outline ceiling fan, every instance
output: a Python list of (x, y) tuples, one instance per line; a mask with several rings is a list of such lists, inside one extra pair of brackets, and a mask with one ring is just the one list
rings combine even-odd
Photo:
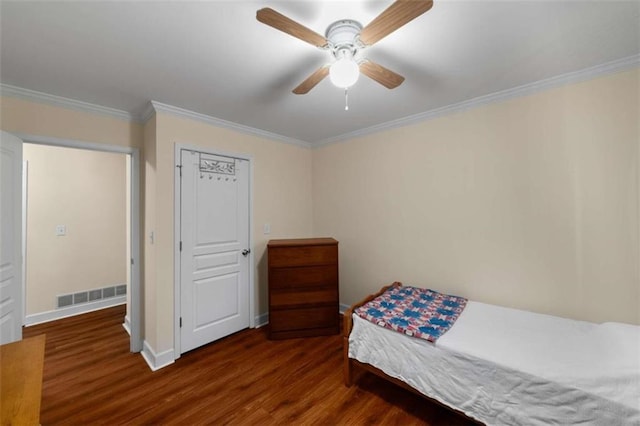
[(433, 0), (397, 0), (365, 27), (355, 20), (345, 19), (334, 22), (326, 29), (325, 37), (270, 8), (264, 8), (257, 11), (257, 20), (263, 23), (324, 50), (330, 51), (335, 59), (333, 63), (324, 65), (318, 69), (293, 90), (293, 94), (306, 94), (328, 75), (335, 85), (346, 90), (356, 82), (361, 73), (390, 89), (397, 87), (404, 81), (404, 77), (364, 57), (362, 53), (363, 49), (372, 45), (417, 17), (428, 11), (433, 6)]

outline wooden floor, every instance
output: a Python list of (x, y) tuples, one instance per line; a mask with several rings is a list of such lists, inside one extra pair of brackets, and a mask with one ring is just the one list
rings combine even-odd
[(123, 330), (124, 305), (24, 329), (25, 338), (46, 332), (47, 339), (45, 355), (41, 420), (41, 425), (68, 424), (177, 424), (181, 425), (208, 424), (269, 425), (273, 424), (366, 425), (467, 425), (472, 423), (457, 415), (369, 374), (363, 375), (354, 387), (346, 388), (342, 381), (342, 343), (340, 335), (278, 341), (268, 341), (265, 329), (246, 330), (185, 354), (175, 363), (156, 372), (151, 371), (140, 354), (130, 354), (128, 334)]

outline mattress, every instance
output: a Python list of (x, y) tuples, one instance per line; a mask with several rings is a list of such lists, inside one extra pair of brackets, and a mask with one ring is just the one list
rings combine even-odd
[(349, 338), (349, 357), (376, 367), (390, 376), (403, 381), (422, 393), (475, 419), (490, 425), (543, 425), (556, 424), (621, 425), (640, 425), (640, 327), (618, 323), (593, 324), (470, 301), (451, 329), (437, 340), (435, 344), (380, 327), (353, 314), (353, 328)]

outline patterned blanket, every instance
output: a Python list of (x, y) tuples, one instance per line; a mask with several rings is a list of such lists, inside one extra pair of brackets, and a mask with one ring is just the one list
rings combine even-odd
[(467, 299), (461, 297), (443, 294), (432, 290), (406, 286), (399, 286), (390, 288), (381, 295), (353, 311), (359, 316), (377, 325), (411, 336), (434, 342), (450, 328), (460, 315), (467, 303)]

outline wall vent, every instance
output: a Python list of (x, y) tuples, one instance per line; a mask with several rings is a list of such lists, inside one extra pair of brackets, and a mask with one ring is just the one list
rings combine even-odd
[(73, 295), (69, 294), (71, 295), (66, 295), (58, 296), (57, 299), (58, 300), (57, 307), (59, 308), (73, 305)]
[(98, 289), (96, 290), (90, 290), (89, 293), (89, 301), (99, 300), (102, 299), (102, 289)]
[(85, 290), (85, 292), (81, 292), (73, 294), (73, 304), (76, 305), (74, 304), (86, 303), (88, 300), (88, 294)]
[(127, 291), (126, 283), (121, 285), (113, 286), (78, 292), (72, 294), (58, 295), (56, 307), (58, 308), (62, 308), (74, 305), (86, 303), (118, 296), (126, 295)]

